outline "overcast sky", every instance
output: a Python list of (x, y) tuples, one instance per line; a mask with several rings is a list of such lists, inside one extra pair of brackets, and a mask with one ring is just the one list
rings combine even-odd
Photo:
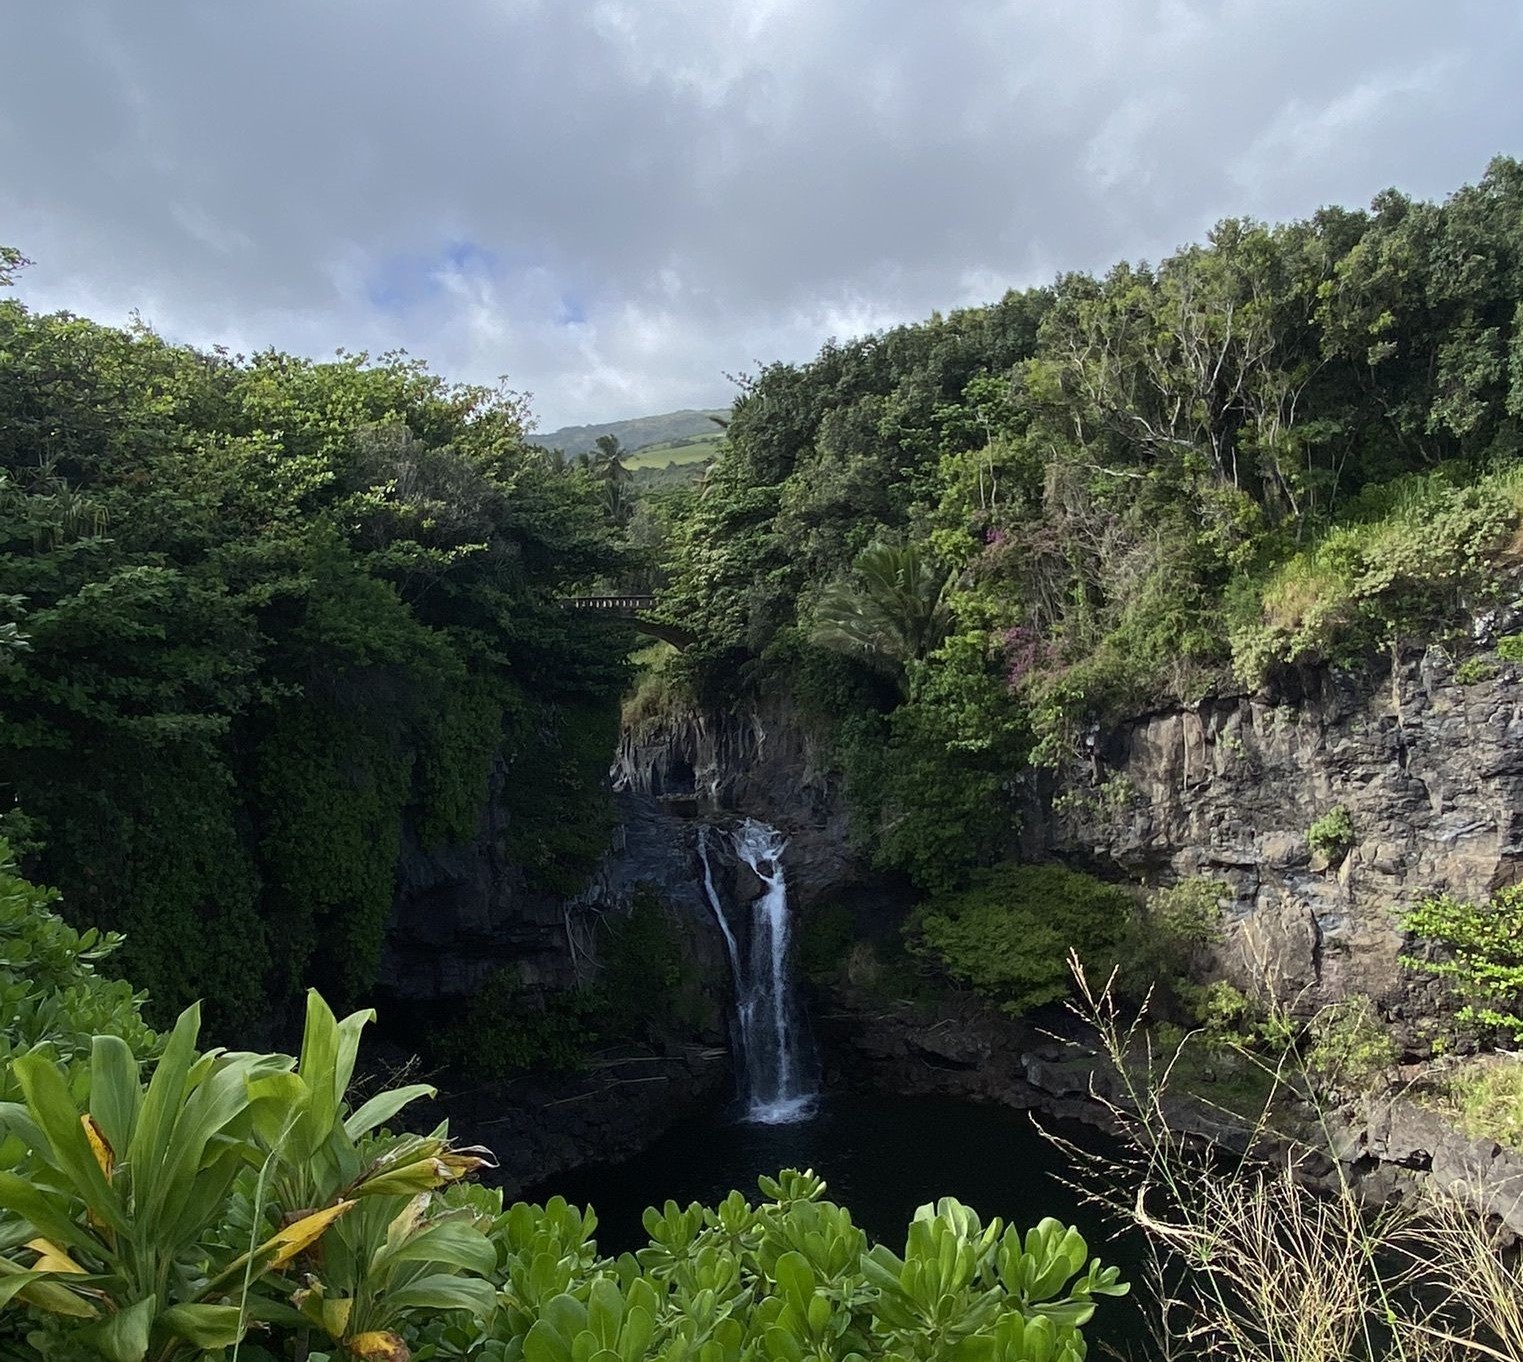
[(0, 32), (0, 238), (36, 259), (20, 288), (26, 302), (119, 322), (134, 310), (173, 339), (308, 353), (404, 347), (448, 375), (529, 390), (543, 428), (730, 401), (730, 374), (775, 358), (806, 359), (827, 336), (849, 336), (1125, 257), (1155, 258), (1229, 214), (1298, 217), (1329, 201), (1361, 205), (1387, 184), (1436, 198), (1479, 176), (1494, 153), (1523, 154), (1523, 4), (1509, 0), (519, 0), (10, 0)]

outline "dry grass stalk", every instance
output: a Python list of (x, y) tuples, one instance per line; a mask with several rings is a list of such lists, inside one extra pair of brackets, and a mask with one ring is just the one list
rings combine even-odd
[[(1246, 1123), (1215, 1107), (1224, 1124), (1215, 1141), (1180, 1128), (1181, 1101), (1170, 1094), (1186, 1041), (1168, 1053), (1156, 1054), (1141, 1011), (1128, 1019), (1119, 1012), (1111, 979), (1097, 991), (1074, 959), (1078, 1014), (1094, 1032), (1107, 1079), (1091, 1086), (1122, 1139), (1123, 1155), (1100, 1157), (1066, 1146), (1091, 1172), (1083, 1190), (1140, 1228), (1147, 1246), (1155, 1356), (1167, 1360), (1229, 1359), (1233, 1362), (1458, 1362), (1462, 1357), (1507, 1362), (1523, 1361), (1523, 1273), (1501, 1238), (1454, 1196), (1414, 1195), (1381, 1208), (1366, 1206), (1331, 1151), (1330, 1137), (1320, 1149), (1270, 1128), (1277, 1097), (1316, 1104), (1314, 1091), (1290, 1052), (1261, 1062), (1272, 1092), (1262, 1116)], [(1227, 1148), (1227, 1121), (1237, 1121)]]

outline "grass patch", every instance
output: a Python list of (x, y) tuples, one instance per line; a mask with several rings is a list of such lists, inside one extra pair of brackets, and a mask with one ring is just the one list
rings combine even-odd
[(717, 432), (711, 436), (694, 437), (647, 446), (625, 457), (623, 461), (626, 467), (633, 471), (703, 463), (715, 458), (724, 434)]
[(1523, 1149), (1523, 1054), (1506, 1053), (1469, 1061), (1447, 1075), (1441, 1090), (1440, 1105), (1465, 1133), (1475, 1138), (1490, 1139), (1515, 1149)]
[(1465, 606), (1504, 590), (1504, 576), (1498, 569), (1523, 557), (1523, 470), (1511, 468), (1465, 483), (1445, 474), (1411, 475), (1366, 490), (1349, 508), (1343, 522), (1275, 569), (1257, 589), (1252, 607), (1230, 627), (1234, 666), (1244, 680), (1259, 681), (1273, 662), (1347, 658), (1410, 633), (1426, 632), (1455, 620)]
[(1151, 1048), (1154, 1056), (1173, 1056), (1169, 1078), (1181, 1091), (1207, 1104), (1253, 1124), (1262, 1120), (1277, 1088), (1272, 1065), (1229, 1039), (1198, 1032), (1188, 1035), (1176, 1026), (1162, 1022), (1152, 1027)]

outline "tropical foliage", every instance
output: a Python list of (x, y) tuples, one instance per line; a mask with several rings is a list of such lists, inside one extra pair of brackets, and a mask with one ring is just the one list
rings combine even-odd
[(1116, 1271), (1091, 1258), (1079, 1232), (1048, 1218), (1023, 1235), (948, 1199), (917, 1212), (901, 1255), (870, 1241), (811, 1173), (762, 1178), (760, 1205), (734, 1192), (716, 1208), (666, 1206), (646, 1213), (649, 1246), (615, 1261), (597, 1253), (594, 1216), (558, 1201), (503, 1210), (500, 1193), (443, 1190), (485, 1162), (481, 1151), (452, 1148), (444, 1134), (395, 1136), (378, 1129), (428, 1088), (385, 1090), (354, 1109), (345, 1102), (367, 1013), (340, 1020), (312, 993), (300, 1057), (196, 1050), (198, 1009), (182, 1013), (146, 1083), (129, 1045), (107, 1035), (92, 1043), (87, 1100), (71, 1094), (65, 1069), (40, 1050), (13, 1062), (23, 1101), (0, 1106), (6, 1166), (0, 1174), (0, 1341), (14, 1359), (102, 1358), (109, 1362), (170, 1362), (204, 1356), (319, 1357), (330, 1346), (353, 1358), (401, 1361), (417, 1356), (549, 1362), (578, 1358), (722, 1362), (961, 1358), (1012, 1362), (1082, 1362), (1083, 1334), (1100, 1298), (1125, 1293)]
[(320, 364), (269, 351), (249, 358), (170, 345), (141, 326), (121, 330), (0, 301), (0, 794), (9, 831), (25, 831), (38, 873), (61, 887), (74, 920), (127, 934), (117, 958), (163, 1020), (205, 995), (209, 1024), (242, 1030), (269, 1021), (311, 981), (352, 1000), (374, 981), (404, 843), (432, 850), (473, 840), (491, 785), (508, 792), (510, 855), (532, 885), (576, 889), (604, 845), (609, 813), (603, 783), (626, 668), (617, 639), (556, 608), (554, 595), (619, 567), (621, 548), (602, 503), (618, 481), (555, 466), (526, 442), (524, 404), (508, 390), (449, 385), (406, 357), (345, 355)]
[(831, 584), (817, 604), (814, 642), (853, 655), (887, 668), (900, 678), (909, 662), (922, 659), (944, 640), (952, 620), (943, 599), (947, 571), (926, 561), (918, 548), (876, 544), (860, 553), (854, 563), (851, 578)]
[(922, 947), (951, 975), (1012, 1013), (1022, 1013), (1063, 998), (1069, 993), (1069, 954), (1097, 963), (1113, 960), (1135, 908), (1128, 890), (1055, 865), (1005, 866), (979, 872), (966, 890), (930, 899), (920, 915), (918, 931)]
[(1427, 951), (1402, 957), (1410, 968), (1447, 980), (1459, 1005), (1457, 1019), (1490, 1032), (1500, 1032), (1515, 1042), (1523, 1041), (1523, 885), (1500, 888), (1483, 904), (1459, 900), (1445, 893), (1427, 898), (1403, 918), (1406, 931), (1430, 945)]
[(103, 1034), (91, 1046), (87, 1099), (71, 1093), (67, 1070), (43, 1049), (34, 1049), (11, 1064), (23, 1101), (0, 1107), (6, 1166), (0, 1174), (0, 1300), (9, 1305), (14, 1356), (138, 1362), (219, 1355), (255, 1328), (305, 1329), (314, 1297), (326, 1303), (319, 1320), (363, 1357), (365, 1336), (379, 1338), (409, 1314), (466, 1309), (485, 1317), (496, 1305), (492, 1289), (468, 1270), (487, 1266), (492, 1251), (471, 1222), (432, 1206), (431, 1191), (482, 1165), (480, 1154), (452, 1149), (441, 1130), (428, 1137), (375, 1134), (425, 1088), (384, 1091), (353, 1111), (344, 1103), (367, 1013), (339, 1020), (311, 994), (301, 1057), (197, 1050), (199, 1008), (182, 1013), (145, 1083), (138, 1058), (122, 1038)]
[[(1120, 264), (1101, 277), (1067, 274), (1048, 287), (824, 349), (810, 364), (770, 364), (744, 385), (716, 463), (668, 538), (666, 602), (699, 640), (684, 656), (688, 697), (711, 702), (789, 690), (835, 739), (865, 847), (927, 889), (954, 884), (1009, 847), (1020, 803), (1010, 777), (1028, 762), (1060, 766), (1080, 754), (1096, 725), (1152, 703), (1196, 699), (1216, 686), (1259, 685), (1289, 663), (1354, 662), (1467, 628), (1470, 617), (1514, 599), (1523, 503), (1515, 489), (1523, 439), (1523, 163), (1504, 158), (1441, 204), (1385, 192), (1364, 212), (1333, 208), (1282, 226), (1233, 219), (1157, 264)], [(973, 814), (978, 836), (938, 840), (937, 829)], [(917, 773), (884, 793), (898, 771)]]
[(101, 976), (95, 967), (122, 946), (119, 935), (73, 929), (55, 911), (58, 895), (21, 877), (6, 841), (0, 838), (0, 1102), (19, 1097), (10, 1062), (42, 1046), (62, 1065), (69, 1092), (80, 1095), (88, 1081), (90, 1055), (96, 1036), (115, 1036), (139, 1056), (153, 1053), (158, 1039), (141, 1018), (144, 997), (125, 982)]

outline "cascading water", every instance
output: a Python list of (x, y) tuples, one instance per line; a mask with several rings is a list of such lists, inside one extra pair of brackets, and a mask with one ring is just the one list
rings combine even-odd
[(747, 1120), (776, 1125), (803, 1119), (812, 1111), (815, 1095), (802, 1040), (803, 1032), (788, 971), (790, 921), (786, 882), (780, 858), (786, 842), (781, 833), (758, 820), (747, 819), (727, 834), (736, 857), (749, 866), (763, 883), (765, 891), (751, 903), (749, 929), (743, 949), (715, 882), (711, 860), (710, 837), (724, 834), (708, 825), (700, 829), (698, 841), (705, 890), (726, 942), (735, 984), (738, 1061), (743, 1083)]

